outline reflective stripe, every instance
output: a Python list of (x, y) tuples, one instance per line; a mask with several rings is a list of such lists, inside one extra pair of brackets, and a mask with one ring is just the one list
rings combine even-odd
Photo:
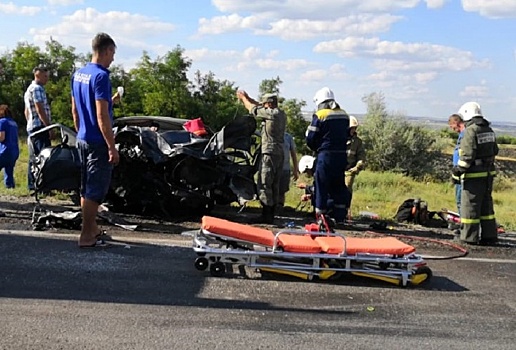
[(460, 180), (460, 177), (453, 175), (452, 174), (452, 178), (455, 180)]
[(344, 209), (346, 208), (346, 205), (336, 204), (334, 204), (334, 206), (335, 208)]
[(466, 173), (461, 176), (464, 178), (481, 178), (489, 176), (487, 170), (486, 172), (470, 173)]
[(319, 131), (319, 128), (315, 126), (311, 126), (311, 124), (308, 128), (309, 131), (315, 132)]
[(470, 167), (470, 163), (464, 161), (459, 159), (457, 164), (459, 167), (468, 168)]
[(495, 214), (490, 214), (492, 215), (482, 216), (481, 215), (480, 220), (485, 221), (491, 220), (495, 220)]
[(348, 116), (344, 114), (330, 114), (324, 119), (327, 120), (344, 119), (348, 119)]
[(478, 224), (480, 223), (480, 219), (473, 219), (461, 218), (461, 223), (468, 224)]

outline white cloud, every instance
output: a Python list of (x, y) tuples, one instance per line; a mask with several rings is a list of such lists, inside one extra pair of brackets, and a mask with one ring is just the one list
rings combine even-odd
[(198, 34), (203, 35), (211, 34), (212, 35), (220, 34), (230, 32), (234, 32), (260, 27), (263, 23), (263, 18), (257, 16), (253, 16), (243, 17), (236, 14), (232, 14), (227, 16), (220, 16), (214, 17), (210, 19), (204, 18), (199, 19), (199, 25)]
[(379, 69), (385, 69), (399, 71), (421, 71), (423, 72), (431, 70), (462, 71), (480, 67), (485, 68), (489, 66), (489, 62), (475, 60), (471, 52), (458, 49), (451, 47), (426, 43), (409, 43), (386, 41), (382, 41), (378, 38), (368, 38), (348, 37), (344, 39), (322, 42), (316, 45), (313, 50), (317, 53), (333, 53), (343, 57), (355, 57), (378, 58), (373, 64)]
[(337, 36), (374, 34), (388, 31), (393, 23), (399, 21), (401, 17), (387, 14), (383, 15), (359, 14), (361, 15), (353, 15), (346, 17), (342, 17), (332, 21), (301, 19), (282, 19), (270, 23), (270, 29), (257, 29), (255, 34), (260, 34), (277, 36), (286, 40), (301, 40)]
[(309, 70), (300, 75), (300, 80), (304, 82), (319, 82), (325, 80), (328, 75), (328, 70), (324, 69), (317, 69), (313, 70)]
[(465, 86), (464, 89), (458, 94), (462, 97), (475, 99), (480, 98), (484, 98), (489, 97), (489, 88), (483, 84), (479, 84), (481, 85), (477, 85)]
[(472, 12), (477, 12), (481, 15), (490, 18), (516, 18), (516, 1), (510, 0), (462, 0), (462, 4), (465, 11)]
[(215, 7), (222, 12), (231, 13), (241, 12), (254, 13), (262, 13), (279, 18), (307, 18), (332, 19), (346, 16), (354, 13), (361, 12), (386, 13), (401, 9), (413, 8), (419, 4), (422, 0), (290, 0), (286, 1), (270, 0), (251, 1), (231, 0), (213, 0), (212, 2)]
[(449, 0), (425, 0), (426, 3), (428, 8), (435, 9), (443, 7), (445, 2)]
[(42, 7), (32, 6), (19, 6), (13, 3), (14, 2), (3, 3), (5, 2), (0, 2), (0, 13), (10, 14), (11, 15), (15, 15), (32, 16), (42, 11)]
[(44, 28), (30, 28), (29, 33), (34, 36), (34, 41), (38, 43), (44, 42), (52, 36), (55, 40), (81, 48), (86, 48), (86, 52), (90, 50), (90, 42), (92, 38), (96, 33), (104, 31), (109, 28), (108, 33), (112, 36), (119, 46), (131, 47), (142, 49), (150, 48), (149, 39), (159, 35), (173, 31), (175, 27), (172, 23), (160, 22), (153, 18), (137, 14), (132, 14), (128, 12), (113, 11), (107, 12), (100, 12), (92, 8), (87, 8), (79, 10), (68, 16), (63, 16), (61, 23), (56, 25)]
[(47, 3), (52, 6), (67, 6), (71, 5), (80, 4), (84, 3), (84, 0), (47, 0)]

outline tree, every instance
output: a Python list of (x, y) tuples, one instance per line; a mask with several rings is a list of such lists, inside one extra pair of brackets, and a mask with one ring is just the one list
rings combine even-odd
[(215, 79), (215, 75), (211, 72), (203, 75), (200, 71), (196, 71), (193, 82), (191, 87), (193, 91), (193, 104), (191, 108), (192, 117), (201, 117), (205, 123), (210, 126), (213, 130), (218, 130), (221, 128), (237, 115), (239, 107), (235, 96), (237, 90), (233, 83), (226, 80), (220, 81)]
[(70, 85), (71, 77), (76, 69), (76, 63), (80, 57), (75, 52), (75, 48), (71, 47), (64, 47), (59, 43), (51, 38), (46, 44), (44, 60), (43, 65), (48, 68), (50, 77), (49, 81), (45, 87), (51, 108), (52, 121), (73, 127), (73, 120), (71, 114), (71, 108)]
[(13, 51), (5, 53), (2, 57), (3, 72), (2, 91), (2, 101), (9, 105), (14, 118), (20, 126), (27, 124), (24, 116), (24, 103), (23, 99), (24, 93), (33, 78), (33, 68), (45, 62), (45, 56), (39, 47), (25, 43), (19, 43)]
[(191, 65), (191, 61), (183, 56), (183, 49), (178, 46), (173, 50), (153, 61), (150, 57), (147, 52), (144, 52), (140, 61), (135, 68), (130, 71), (131, 78), (138, 82), (133, 86), (138, 88), (142, 103), (143, 112), (148, 115), (168, 116), (182, 118), (187, 118), (189, 114), (185, 113), (191, 103), (191, 96), (189, 90), (189, 82), (187, 76), (187, 71)]
[(442, 152), (445, 142), (436, 131), (409, 123), (402, 115), (391, 115), (387, 112), (383, 94), (379, 93), (371, 93), (362, 99), (367, 105), (367, 114), (365, 120), (360, 128), (360, 133), (366, 149), (368, 167), (374, 171), (398, 171), (413, 177), (420, 178), (424, 176), (431, 176), (437, 178), (442, 178)]

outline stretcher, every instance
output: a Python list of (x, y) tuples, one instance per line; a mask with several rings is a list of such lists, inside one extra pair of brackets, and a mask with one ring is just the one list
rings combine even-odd
[(209, 216), (203, 216), (200, 230), (196, 231), (193, 238), (193, 249), (198, 256), (194, 265), (200, 271), (209, 270), (212, 276), (221, 277), (225, 274), (227, 265), (241, 265), (256, 269), (261, 272), (269, 272), (294, 276), (307, 280), (317, 278), (321, 280), (334, 279), (346, 274), (350, 274), (380, 280), (401, 286), (418, 285), (429, 280), (432, 276), (432, 271), (420, 255), (415, 254), (415, 248), (393, 237), (367, 238), (347, 237), (329, 231), (324, 232), (313, 225), (306, 225), (304, 230), (286, 229), (275, 233), (268, 229), (251, 226)]

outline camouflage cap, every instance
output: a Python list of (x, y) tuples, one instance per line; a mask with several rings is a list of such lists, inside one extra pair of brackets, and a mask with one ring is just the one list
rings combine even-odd
[(277, 99), (277, 94), (271, 93), (267, 93), (263, 95), (261, 99), (261, 103), (272, 102), (269, 100), (276, 99)]

